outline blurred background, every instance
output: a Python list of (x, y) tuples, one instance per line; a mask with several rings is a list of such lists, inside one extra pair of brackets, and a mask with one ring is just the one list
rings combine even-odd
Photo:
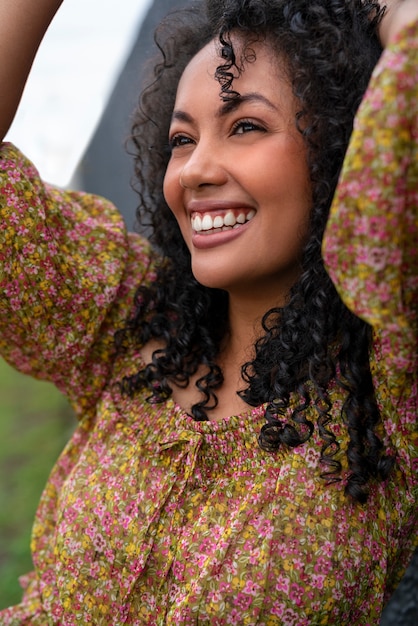
[[(114, 201), (123, 215), (128, 227), (133, 228), (137, 198), (130, 186), (132, 171), (131, 161), (125, 151), (125, 142), (129, 134), (131, 113), (137, 101), (145, 62), (154, 53), (153, 34), (156, 25), (168, 11), (193, 2), (185, 0), (88, 0), (66, 0), (46, 36), (35, 63), (17, 116), (7, 138), (17, 144), (26, 155), (34, 161), (44, 179), (60, 186), (69, 186), (100, 194)], [(72, 432), (75, 422), (70, 407), (51, 385), (33, 380), (17, 373), (0, 359), (0, 609), (18, 602), (21, 596), (18, 577), (32, 569), (29, 547), (31, 527), (37, 504), (49, 472)], [(416, 626), (418, 622), (418, 558), (417, 557), (385, 612), (380, 626)]]

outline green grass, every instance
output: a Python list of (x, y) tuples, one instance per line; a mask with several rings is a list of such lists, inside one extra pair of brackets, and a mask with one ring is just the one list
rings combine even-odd
[(69, 437), (74, 426), (75, 421), (67, 402), (52, 385), (33, 380), (16, 372), (0, 358), (0, 609), (19, 602), (22, 594), (18, 581), (19, 576), (31, 570), (32, 566), (29, 548), (31, 528), (39, 499), (53, 465)]

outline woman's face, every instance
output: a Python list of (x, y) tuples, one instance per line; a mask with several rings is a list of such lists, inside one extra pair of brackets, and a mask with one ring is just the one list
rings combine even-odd
[(280, 305), (300, 272), (300, 254), (306, 233), (311, 203), (311, 189), (304, 142), (295, 127), (296, 102), (289, 84), (269, 49), (262, 43), (252, 45), (257, 60), (246, 64), (243, 73), (233, 81), (233, 89), (240, 93), (240, 98), (224, 103), (219, 96), (220, 86), (214, 75), (217, 66), (223, 63), (216, 42), (211, 42), (198, 53), (187, 66), (179, 83), (169, 134), (172, 153), (164, 179), (164, 196), (176, 218), (191, 255), (193, 273), (199, 282), (209, 287), (224, 289), (231, 293), (257, 295), (275, 294)]

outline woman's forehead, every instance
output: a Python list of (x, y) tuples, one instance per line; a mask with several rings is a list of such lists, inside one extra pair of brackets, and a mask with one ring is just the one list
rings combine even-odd
[[(218, 40), (214, 40), (205, 46), (194, 56), (186, 67), (180, 79), (175, 100), (172, 119), (212, 120), (211, 124), (217, 119), (226, 119), (226, 112), (238, 111), (238, 105), (252, 104), (251, 111), (255, 114), (257, 107), (260, 112), (263, 105), (275, 111), (278, 122), (294, 123), (295, 115), (300, 105), (294, 95), (288, 76), (281, 68), (275, 56), (264, 42), (256, 42), (242, 68), (231, 67), (222, 55), (222, 51)], [(232, 82), (228, 78), (227, 90), (223, 89), (224, 75), (220, 76), (217, 71), (219, 67), (225, 67), (231, 72)]]
[(234, 33), (231, 38), (236, 65), (231, 63), (223, 54), (223, 46), (217, 38), (213, 39), (200, 50), (188, 63), (180, 79), (178, 87), (179, 91), (188, 83), (195, 84), (201, 79), (206, 80), (211, 79), (217, 81), (217, 69), (223, 66), (226, 68), (226, 72), (230, 72), (234, 83), (240, 83), (270, 81), (275, 78), (282, 80), (286, 78), (283, 68), (284, 64), (280, 62), (275, 51), (263, 40), (246, 40), (238, 34)]

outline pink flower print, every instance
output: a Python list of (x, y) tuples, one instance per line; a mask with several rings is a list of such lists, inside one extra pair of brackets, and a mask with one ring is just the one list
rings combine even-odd
[(173, 603), (179, 595), (180, 593), (180, 589), (179, 585), (175, 584), (172, 584), (170, 587), (169, 598), (170, 602), (172, 602)]
[(243, 593), (248, 594), (255, 597), (259, 592), (260, 588), (259, 584), (256, 583), (252, 581), (247, 581), (247, 582), (243, 590)]
[(380, 545), (380, 544), (375, 541), (373, 541), (370, 548), (370, 551), (373, 558), (376, 561), (380, 559), (382, 555), (382, 549)]
[(97, 562), (92, 562), (90, 568), (90, 575), (92, 578), (96, 578), (99, 575), (100, 571), (100, 564)]
[(252, 602), (252, 598), (246, 594), (242, 592), (239, 592), (235, 598), (234, 600), (234, 604), (244, 611), (248, 609)]
[(299, 617), (291, 608), (288, 608), (283, 612), (282, 617), (282, 623), (281, 621), (282, 626), (302, 626), (300, 619), (300, 615)]
[(387, 263), (388, 252), (387, 249), (379, 247), (371, 247), (366, 254), (365, 262), (369, 265), (376, 271), (381, 271), (386, 267)]
[(86, 526), (85, 533), (90, 539), (93, 539), (97, 531), (96, 527), (91, 523)]
[(311, 579), (312, 585), (314, 588), (318, 589), (322, 589), (324, 585), (325, 577), (324, 575), (320, 575), (314, 574)]
[(103, 553), (105, 557), (109, 562), (113, 561), (114, 557), (113, 551), (109, 548), (105, 550), (104, 551)]
[(289, 593), (290, 585), (290, 581), (288, 577), (281, 573), (278, 577), (276, 585), (276, 590), (284, 592), (287, 596)]
[[(55, 582), (55, 574), (52, 570), (48, 569), (47, 569), (43, 575), (42, 580), (41, 586), (42, 588), (42, 583), (46, 585), (53, 585)], [(22, 576), (21, 579), (23, 578)]]
[(256, 518), (253, 522), (253, 524), (254, 528), (258, 531), (261, 537), (266, 538), (271, 538), (273, 530), (271, 521), (267, 519), (260, 518), (258, 519)]
[[(306, 495), (309, 499), (310, 498), (314, 495), (315, 491), (315, 483), (312, 481), (307, 481), (305, 484), (305, 489)], [(315, 461), (315, 465), (310, 466), (312, 467), (314, 467), (317, 465), (317, 461), (318, 459), (316, 457)]]
[(183, 581), (183, 576), (185, 568), (185, 566), (182, 562), (175, 561), (173, 564), (172, 569), (174, 577), (180, 582)]
[(12, 298), (10, 301), (10, 305), (12, 310), (15, 311), (20, 311), (21, 309), (21, 302), (19, 298)]
[(214, 548), (214, 544), (211, 538), (206, 537), (203, 540), (199, 545), (199, 552), (202, 553), (208, 554), (212, 552)]
[(98, 552), (103, 552), (107, 544), (105, 539), (102, 534), (98, 533), (93, 539), (93, 544), (95, 548)]
[[(380, 186), (378, 187), (372, 187), (368, 189), (368, 198), (375, 203), (378, 202), (381, 197), (382, 192)], [(394, 162), (393, 161), (394, 157), (393, 153), (389, 158), (388, 163)]]
[(328, 573), (331, 568), (331, 564), (330, 559), (325, 557), (326, 556), (319, 556), (314, 566), (314, 571), (318, 574), (322, 574), (326, 575)]
[(282, 602), (280, 603), (275, 603), (272, 608), (271, 610), (271, 614), (281, 618), (283, 616), (284, 612), (286, 609), (286, 605)]
[(136, 501), (134, 500), (127, 504), (125, 511), (127, 516), (134, 516), (137, 514), (138, 510), (138, 506)]
[(304, 592), (304, 588), (296, 583), (292, 583), (290, 589), (289, 597), (296, 606), (301, 606)]
[(8, 176), (9, 180), (13, 183), (18, 183), (21, 179), (21, 173), (19, 169), (15, 168), (13, 168), (8, 172)]
[(127, 621), (129, 615), (130, 609), (130, 604), (126, 603), (128, 604), (123, 605), (120, 610), (120, 617), (121, 623), (123, 623)]
[(26, 226), (22, 225), (19, 225), (16, 230), (17, 234), (21, 237), (26, 239), (26, 236), (29, 235), (29, 231)]
[(299, 558), (294, 558), (293, 561), (293, 566), (294, 570), (304, 571), (305, 563)]
[(253, 546), (252, 542), (247, 540), (244, 544), (243, 546), (243, 550), (245, 553), (249, 553), (252, 550)]
[(78, 513), (76, 509), (72, 507), (68, 507), (64, 512), (64, 516), (63, 516), (66, 522), (71, 526), (77, 517)]
[(363, 143), (363, 148), (365, 153), (369, 153), (367, 152), (374, 154), (375, 148), (375, 143), (374, 139), (370, 138), (366, 138), (364, 142)]
[(222, 601), (223, 597), (219, 590), (215, 590), (208, 593), (208, 599), (211, 603), (216, 604), (220, 603)]
[(239, 626), (242, 622), (242, 616), (241, 612), (236, 609), (232, 609), (227, 617), (227, 624), (235, 625)]
[(203, 568), (208, 558), (206, 554), (202, 554), (198, 557), (197, 562), (197, 564), (199, 568)]
[(347, 182), (346, 187), (346, 191), (345, 195), (349, 197), (354, 197), (359, 195), (361, 188), (359, 182), (356, 178), (355, 180), (351, 180)]
[[(309, 468), (313, 468), (317, 467), (320, 456), (320, 453), (312, 448), (308, 448), (306, 453), (305, 458), (307, 465)], [(313, 488), (313, 484), (311, 481), (311, 485)]]
[[(12, 207), (14, 208), (18, 202), (18, 198), (15, 194), (11, 194), (7, 197), (6, 204), (7, 206)], [(18, 224), (21, 218), (20, 215), (13, 215), (13, 212), (11, 216), (10, 215), (10, 220), (12, 224)]]
[[(382, 302), (387, 303), (385, 302), (389, 302), (392, 300), (393, 296), (391, 289), (391, 285), (387, 283), (380, 283), (379, 286), (379, 297)], [(371, 289), (373, 288), (372, 286)]]
[(36, 248), (35, 244), (33, 242), (29, 242), (25, 244), (22, 251), (24, 256), (28, 256), (31, 255), (35, 252)]
[(111, 514), (108, 512), (106, 512), (103, 517), (102, 520), (102, 524), (103, 530), (107, 533), (109, 533), (113, 523), (113, 519)]
[(100, 293), (94, 296), (94, 301), (97, 307), (104, 307), (106, 304), (106, 297), (104, 293)]

